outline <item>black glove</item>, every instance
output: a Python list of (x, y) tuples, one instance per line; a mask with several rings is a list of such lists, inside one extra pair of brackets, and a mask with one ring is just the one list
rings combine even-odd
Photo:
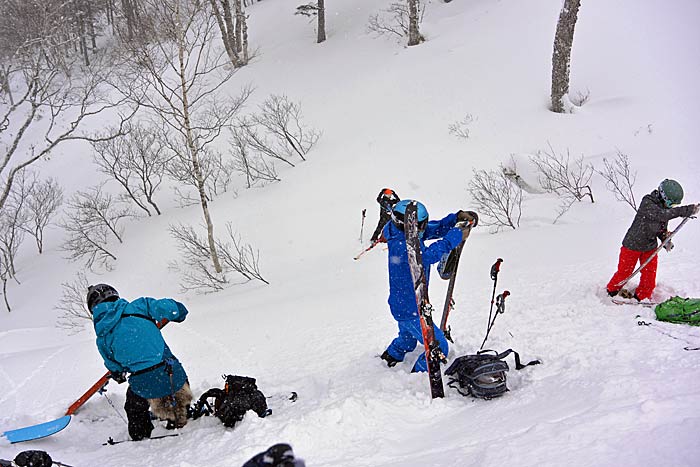
[(470, 222), (472, 227), (476, 227), (478, 224), (478, 216), (476, 212), (472, 211), (466, 211), (460, 210), (457, 214), (457, 218), (458, 222)]
[(126, 376), (126, 372), (116, 372), (112, 371), (111, 373), (110, 371), (110, 378), (119, 384), (125, 383), (127, 379)]

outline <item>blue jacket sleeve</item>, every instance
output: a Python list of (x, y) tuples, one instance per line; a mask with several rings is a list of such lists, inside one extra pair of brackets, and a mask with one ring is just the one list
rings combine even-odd
[(423, 239), (426, 240), (434, 239), (443, 237), (454, 227), (457, 222), (457, 213), (453, 213), (448, 215), (442, 219), (438, 221), (432, 221), (428, 223)]
[(142, 310), (149, 316), (158, 322), (164, 319), (175, 322), (181, 322), (185, 320), (188, 311), (184, 305), (172, 299), (156, 299), (147, 297), (136, 300), (142, 302), (137, 304), (132, 301), (132, 305), (138, 306)]
[(462, 240), (462, 230), (458, 228), (452, 227), (447, 233), (442, 240), (438, 240), (426, 248), (423, 253), (423, 263), (432, 264), (439, 262), (443, 255), (449, 252), (460, 244)]

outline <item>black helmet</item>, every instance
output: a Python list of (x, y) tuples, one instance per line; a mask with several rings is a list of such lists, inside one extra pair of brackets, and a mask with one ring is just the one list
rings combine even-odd
[(88, 310), (92, 313), (93, 307), (103, 302), (111, 302), (119, 299), (119, 294), (112, 286), (105, 284), (99, 284), (95, 285), (89, 285), (86, 299)]

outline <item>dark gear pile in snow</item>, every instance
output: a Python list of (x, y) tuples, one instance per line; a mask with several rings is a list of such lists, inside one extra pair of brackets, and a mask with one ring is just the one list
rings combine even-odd
[(477, 398), (490, 399), (501, 396), (508, 391), (506, 383), (506, 373), (509, 369), (508, 364), (502, 360), (512, 353), (515, 359), (516, 369), (520, 370), (528, 366), (540, 364), (540, 360), (532, 360), (526, 364), (522, 364), (518, 353), (511, 349), (509, 349), (501, 353), (491, 350), (485, 350), (473, 355), (466, 355), (458, 358), (446, 369), (445, 374), (452, 377), (448, 383), (449, 386), (455, 388), (464, 396), (470, 395)]
[[(192, 418), (196, 419), (204, 415), (214, 414), (227, 427), (234, 427), (236, 423), (243, 419), (247, 411), (252, 410), (261, 418), (270, 414), (264, 394), (258, 389), (254, 378), (234, 375), (225, 375), (226, 382), (224, 389), (214, 388), (210, 389), (203, 394), (192, 409)], [(214, 408), (208, 403), (208, 398), (214, 398)]]
[(245, 463), (242, 467), (305, 467), (305, 464), (303, 460), (295, 458), (293, 451), (290, 445), (283, 443), (272, 445), (264, 452), (258, 454)]

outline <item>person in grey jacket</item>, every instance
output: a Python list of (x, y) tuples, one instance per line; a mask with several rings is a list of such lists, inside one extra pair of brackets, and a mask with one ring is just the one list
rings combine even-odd
[[(634, 292), (633, 297), (639, 301), (651, 298), (656, 284), (656, 276), (658, 257), (654, 254), (658, 246), (657, 239), (663, 241), (669, 233), (667, 229), (669, 220), (680, 217), (689, 217), (697, 214), (700, 208), (700, 204), (693, 204), (676, 207), (682, 200), (684, 194), (681, 186), (676, 180), (664, 179), (657, 189), (643, 197), (634, 219), (623, 240), (620, 252), (617, 271), (610, 280), (606, 288), (609, 295), (614, 296), (621, 292), (622, 288), (619, 284), (630, 276), (638, 262), (642, 264), (651, 257), (650, 261), (641, 271), (640, 283)], [(674, 247), (670, 241), (664, 247), (668, 252)]]

